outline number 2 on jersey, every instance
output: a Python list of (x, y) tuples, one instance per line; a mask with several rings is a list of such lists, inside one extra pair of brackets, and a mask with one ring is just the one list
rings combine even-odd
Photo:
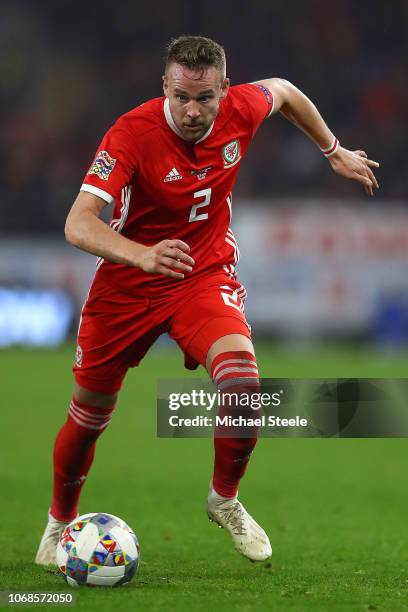
[(210, 204), (211, 194), (211, 188), (207, 188), (194, 193), (194, 198), (200, 198), (204, 197), (204, 201), (199, 203), (192, 206), (190, 213), (189, 222), (199, 221), (208, 219), (208, 213), (203, 213), (197, 214), (198, 209), (202, 208)]

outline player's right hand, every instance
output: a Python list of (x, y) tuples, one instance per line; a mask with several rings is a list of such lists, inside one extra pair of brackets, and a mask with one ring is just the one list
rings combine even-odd
[(164, 240), (151, 247), (146, 247), (140, 256), (138, 267), (150, 274), (159, 274), (176, 279), (183, 279), (186, 273), (191, 272), (193, 268), (194, 262), (193, 258), (188, 255), (190, 248), (188, 244), (178, 239), (172, 240)]

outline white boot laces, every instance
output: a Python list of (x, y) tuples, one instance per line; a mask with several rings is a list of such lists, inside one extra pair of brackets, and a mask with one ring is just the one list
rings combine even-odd
[(246, 535), (247, 532), (244, 525), (244, 513), (240, 502), (236, 501), (235, 503), (230, 506), (224, 507), (219, 507), (218, 510), (224, 520), (232, 526), (232, 531), (237, 535)]

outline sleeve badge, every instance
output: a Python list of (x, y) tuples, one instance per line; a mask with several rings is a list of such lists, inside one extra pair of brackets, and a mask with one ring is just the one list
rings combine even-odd
[(107, 151), (102, 150), (98, 152), (88, 172), (88, 176), (94, 174), (98, 176), (103, 180), (108, 180), (109, 176), (113, 169), (115, 165), (117, 160), (111, 157), (110, 156)]
[(268, 104), (272, 105), (273, 103), (273, 99), (270, 91), (260, 83), (254, 83), (262, 92), (264, 95), (268, 103)]

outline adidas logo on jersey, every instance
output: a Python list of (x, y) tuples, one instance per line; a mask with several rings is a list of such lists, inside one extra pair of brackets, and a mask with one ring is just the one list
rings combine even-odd
[(171, 171), (168, 173), (164, 179), (164, 182), (168, 182), (182, 179), (183, 178), (179, 173), (175, 167), (173, 167)]

